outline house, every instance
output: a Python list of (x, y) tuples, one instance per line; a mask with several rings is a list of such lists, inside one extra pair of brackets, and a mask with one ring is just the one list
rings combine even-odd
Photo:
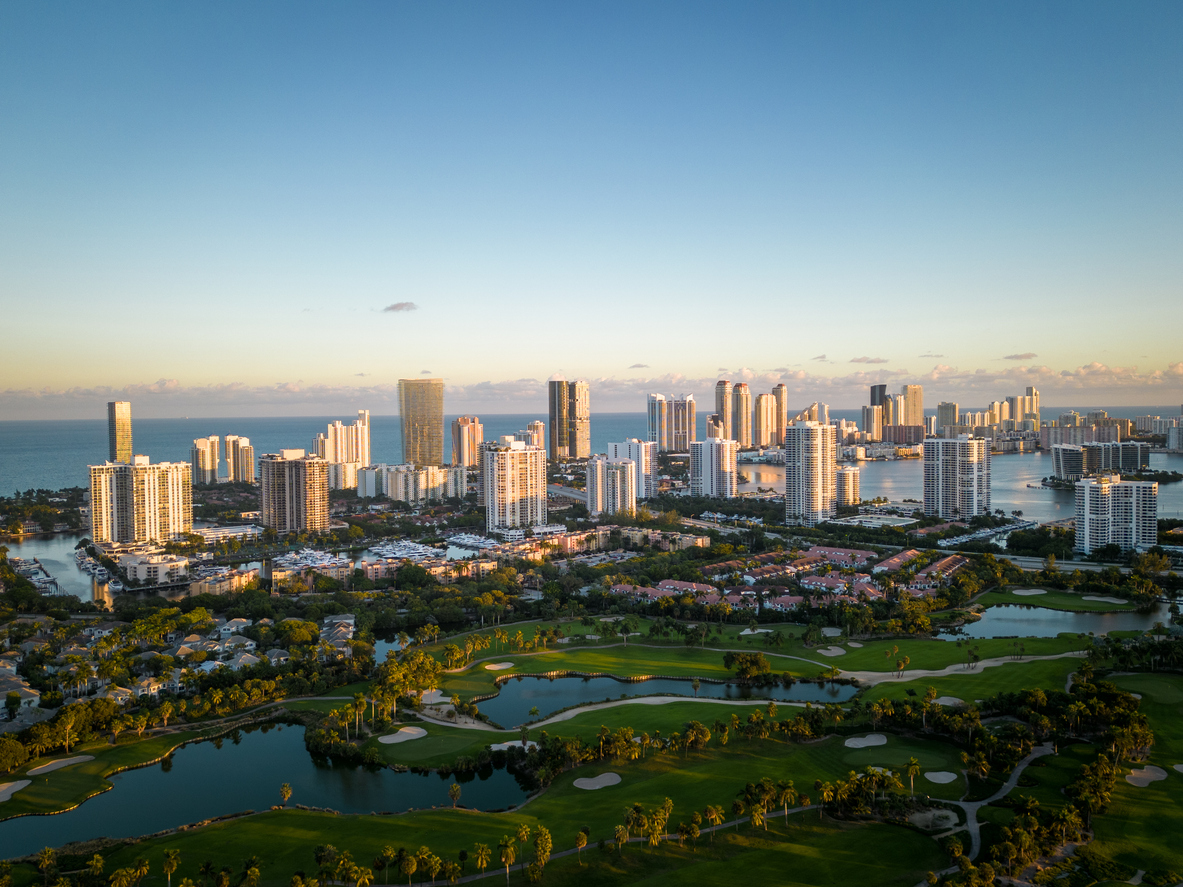
[(848, 587), (847, 578), (840, 575), (833, 574), (824, 576), (808, 576), (799, 581), (803, 589), (825, 593), (839, 593), (845, 591)]
[(83, 635), (95, 640), (110, 636), (120, 629), (128, 627), (129, 623), (114, 621), (106, 621), (85, 627), (82, 631)]
[(132, 690), (137, 698), (157, 698), (164, 688), (164, 682), (158, 678), (149, 677), (141, 680), (132, 685)]
[(0, 674), (0, 697), (6, 698), (11, 693), (16, 693), (20, 700), (20, 709), (32, 709), (39, 705), (41, 693), (29, 686), (21, 677), (15, 675), (10, 677)]
[(223, 639), (228, 638), (252, 626), (253, 622), (252, 620), (241, 618), (235, 618), (226, 622), (218, 627), (219, 634)]
[(840, 567), (851, 567), (864, 565), (877, 557), (876, 553), (871, 551), (828, 547), (824, 546), (813, 546), (805, 553), (809, 557), (820, 557), (827, 563)]
[(804, 602), (804, 597), (799, 595), (791, 595), (785, 594), (770, 598), (765, 598), (763, 608), (782, 612), (793, 610), (801, 606)]
[(121, 706), (125, 704), (135, 697), (131, 690), (124, 688), (112, 685), (101, 694), (101, 698), (109, 699), (117, 704)]
[(277, 648), (267, 651), (264, 655), (272, 664), (277, 666), (284, 664), (291, 660), (291, 656), (289, 652), (282, 649)]
[(712, 586), (706, 584), (667, 579), (658, 582), (656, 586), (658, 590), (667, 591), (678, 594), (693, 594), (695, 595), (714, 592), (716, 589)]
[(932, 589), (945, 585), (956, 573), (968, 566), (969, 559), (960, 555), (950, 555), (931, 564), (919, 571), (907, 588), (918, 591)]
[(225, 662), (225, 665), (232, 670), (238, 670), (259, 664), (262, 660), (258, 657), (246, 652), (240, 652), (233, 656)]
[(890, 572), (897, 572), (903, 568), (908, 564), (921, 556), (921, 552), (914, 549), (908, 549), (890, 557), (876, 565), (872, 568), (872, 572), (876, 574)]

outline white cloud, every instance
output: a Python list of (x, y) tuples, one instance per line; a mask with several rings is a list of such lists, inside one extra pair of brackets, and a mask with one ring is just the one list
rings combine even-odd
[(889, 362), (888, 359), (877, 357), (873, 358), (865, 356), (861, 356), (859, 357), (851, 358), (849, 362), (851, 363), (870, 364), (883, 364)]
[(1014, 361), (1024, 361), (1033, 359), (1039, 356), (1035, 353), (1031, 352), (1026, 352), (1022, 353), (1011, 354), (1002, 358), (1003, 360)]
[(398, 313), (418, 310), (417, 304), (409, 301), (404, 301), (391, 304), (382, 309), (382, 313)]

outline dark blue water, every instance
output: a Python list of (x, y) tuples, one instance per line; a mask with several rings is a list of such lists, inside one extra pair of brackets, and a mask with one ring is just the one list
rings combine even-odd
[(1028, 605), (1006, 604), (989, 607), (980, 620), (964, 627), (960, 633), (941, 632), (937, 637), (947, 640), (956, 640), (960, 638), (1055, 637), (1064, 632), (1100, 635), (1113, 631), (1148, 630), (1158, 622), (1169, 624), (1170, 618), (1167, 606), (1159, 603), (1149, 613), (1138, 613), (1131, 607), (1124, 611), (1108, 612), (1073, 612)]
[(313, 762), (303, 744), (303, 727), (270, 725), (229, 738), (187, 746), (172, 754), (170, 765), (158, 764), (112, 776), (113, 789), (93, 798), (69, 812), (51, 816), (27, 816), (0, 822), (0, 859), (29, 854), (46, 847), (98, 837), (133, 837), (248, 809), (263, 810), (281, 802), (279, 789), (286, 781), (294, 791), (289, 803), (331, 808), (343, 813), (393, 812), (449, 805), (448, 788), (453, 781), (461, 782), (461, 805), (480, 810), (502, 809), (519, 803), (527, 794), (506, 770), (487, 769), (483, 775), (469, 773), (443, 779), (434, 774), (397, 773), (389, 769), (338, 767)]
[[(622, 682), (609, 677), (584, 678), (578, 677), (553, 678), (520, 676), (501, 684), (499, 696), (478, 703), (479, 710), (507, 729), (530, 720), (544, 718), (555, 711), (577, 705), (618, 699), (623, 696), (682, 695), (693, 697), (694, 692), (690, 680), (663, 679), (657, 678), (640, 682)], [(857, 692), (853, 686), (828, 683), (820, 687), (815, 683), (798, 682), (787, 688), (781, 685), (751, 688), (738, 685), (701, 682), (697, 696), (704, 699), (772, 699), (777, 701), (812, 702), (819, 703), (847, 701)], [(539, 715), (531, 715), (530, 710), (536, 706), (539, 710)]]

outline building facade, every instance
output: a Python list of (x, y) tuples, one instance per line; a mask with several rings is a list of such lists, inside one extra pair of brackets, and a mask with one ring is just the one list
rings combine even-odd
[(955, 438), (926, 440), (923, 444), (924, 510), (926, 514), (951, 519), (966, 519), (991, 513), (991, 498), (990, 443), (986, 439), (961, 435)]
[(812, 526), (835, 517), (837, 504), (836, 473), (837, 445), (835, 428), (830, 425), (806, 420), (790, 426), (786, 429), (785, 453), (786, 479), (785, 499), (786, 507), (786, 524)]
[(895, 424), (924, 426), (923, 388), (921, 385), (903, 385), (901, 389), (902, 405), (902, 421), (897, 420)]
[(855, 466), (846, 465), (836, 468), (836, 489), (837, 505), (847, 507), (856, 506), (861, 502), (860, 493), (860, 469)]
[(650, 393), (647, 398), (647, 413), (648, 441), (654, 443), (659, 452), (668, 452), (672, 449), (669, 438), (670, 419), (669, 412), (669, 403), (665, 395), (658, 393)]
[(745, 383), (740, 382), (733, 387), (731, 425), (732, 430), (731, 437), (736, 440), (741, 448), (748, 448), (753, 445), (752, 430), (752, 397), (750, 387)]
[(862, 408), (862, 419), (861, 428), (868, 442), (881, 441), (883, 432), (883, 405), (871, 405)]
[(621, 442), (608, 444), (607, 456), (610, 461), (629, 460), (635, 465), (635, 498), (640, 499), (654, 498), (658, 493), (659, 483), (657, 460), (657, 446), (655, 442), (631, 439)]
[(1151, 547), (1157, 544), (1157, 483), (1122, 481), (1120, 475), (1106, 475), (1077, 481), (1076, 488), (1075, 550), (1088, 555), (1108, 545), (1115, 545), (1124, 551)]
[(193, 483), (204, 484), (216, 484), (218, 479), (220, 456), (220, 437), (213, 435), (209, 437), (194, 440), (190, 452), (191, 477)]
[(132, 435), (131, 402), (107, 402), (109, 446), (109, 461), (116, 463), (131, 463), (133, 454)]
[(738, 472), (737, 461), (739, 446), (736, 441), (725, 438), (708, 438), (707, 440), (692, 442), (690, 448), (690, 495), (717, 498), (735, 498), (738, 494)]
[(444, 387), (442, 379), (399, 379), (398, 384), (404, 462), (420, 465), (444, 466)]
[(631, 459), (597, 456), (588, 461), (586, 479), (587, 505), (590, 516), (622, 514), (632, 514), (636, 513), (637, 485), (637, 466)]
[(776, 446), (784, 446), (784, 429), (788, 426), (789, 414), (788, 388), (785, 384), (781, 383), (773, 387), (771, 394), (774, 400), (774, 442)]
[(255, 483), (256, 477), (254, 450), (249, 438), (228, 434), (225, 438), (225, 456), (227, 464), (227, 482)]
[(482, 479), (487, 531), (492, 532), (509, 529), (542, 526), (547, 523), (547, 453), (540, 448), (532, 447), (504, 436), (498, 443), (486, 443), (482, 449)]
[(773, 394), (760, 394), (755, 399), (753, 411), (752, 436), (752, 445), (761, 448), (767, 447), (776, 443), (776, 402)]
[(473, 467), (478, 465), (480, 446), (483, 442), (483, 425), (476, 416), (464, 416), (453, 420), (451, 428), (452, 434), (452, 466)]
[(733, 418), (732, 414), (733, 404), (733, 384), (727, 380), (720, 380), (716, 382), (715, 395), (715, 414), (721, 424), (723, 439), (733, 439)]
[(329, 531), (329, 463), (319, 457), (307, 455), (303, 449), (285, 449), (276, 454), (264, 454), (258, 462), (261, 488), (261, 518), (263, 526), (281, 535), (292, 533), (321, 533)]
[(182, 539), (192, 531), (191, 465), (184, 463), (150, 463), (148, 456), (133, 456), (129, 462), (90, 466), (91, 520), (91, 540), (97, 543), (161, 543)]
[(590, 433), (590, 387), (586, 380), (568, 381), (556, 374), (548, 381), (549, 429), (550, 438), (548, 456), (552, 461), (589, 458), (591, 454)]

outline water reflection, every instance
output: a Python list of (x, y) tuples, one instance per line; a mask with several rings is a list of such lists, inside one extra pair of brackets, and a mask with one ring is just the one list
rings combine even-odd
[(1005, 604), (989, 607), (979, 621), (966, 625), (959, 633), (945, 632), (938, 635), (941, 639), (954, 640), (967, 637), (983, 639), (1004, 637), (1055, 637), (1064, 632), (1100, 635), (1113, 631), (1144, 631), (1152, 628), (1156, 622), (1170, 623), (1167, 605), (1158, 604), (1145, 614), (1131, 610), (1112, 612), (1077, 612), (1057, 610), (1025, 604)]

